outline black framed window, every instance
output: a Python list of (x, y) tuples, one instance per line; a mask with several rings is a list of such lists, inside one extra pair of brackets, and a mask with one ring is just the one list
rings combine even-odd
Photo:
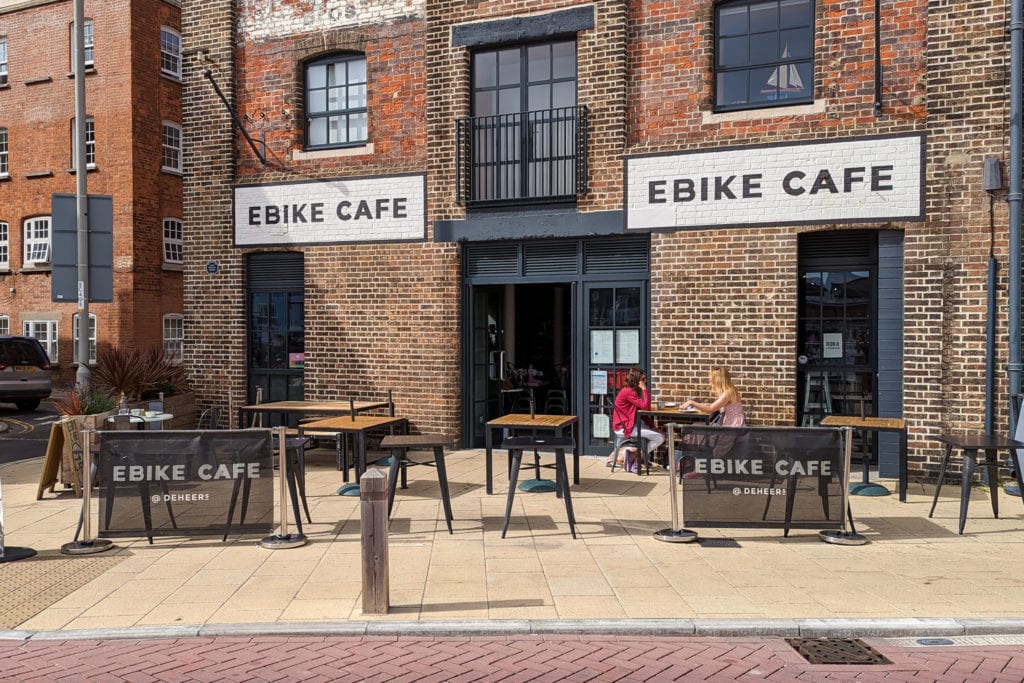
[(315, 149), (339, 147), (366, 143), (368, 137), (367, 92), (368, 85), (365, 55), (348, 53), (331, 55), (308, 63), (305, 69), (305, 79), (306, 149)]
[(813, 102), (814, 0), (741, 0), (719, 4), (715, 9), (715, 110), (722, 111)]
[(479, 117), (571, 107), (576, 105), (576, 44), (573, 39), (555, 42), (507, 47), (475, 52), (473, 56), (473, 115)]

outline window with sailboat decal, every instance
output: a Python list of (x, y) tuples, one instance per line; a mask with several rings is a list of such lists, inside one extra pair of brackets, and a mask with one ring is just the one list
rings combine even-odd
[(715, 111), (722, 111), (813, 102), (814, 0), (740, 0), (718, 4), (715, 10)]

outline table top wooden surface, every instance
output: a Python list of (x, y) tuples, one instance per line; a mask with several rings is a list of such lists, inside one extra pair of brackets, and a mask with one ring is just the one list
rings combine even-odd
[(351, 402), (347, 401), (303, 400), (290, 400), (288, 401), (278, 401), (242, 406), (241, 410), (256, 412), (313, 412), (341, 414), (349, 414), (353, 408), (357, 412), (379, 408), (385, 408), (389, 406), (388, 401), (377, 401), (355, 400)]
[(358, 415), (352, 416), (341, 416), (322, 419), (304, 423), (298, 428), (304, 432), (314, 430), (360, 431), (405, 422), (406, 418), (392, 416)]
[(932, 437), (939, 442), (963, 449), (972, 450), (1024, 449), (1024, 443), (1000, 434), (987, 435), (982, 433), (959, 434), (953, 433), (943, 433), (938, 436)]
[(821, 420), (819, 424), (822, 426), (835, 427), (849, 427), (888, 430), (900, 430), (905, 429), (905, 419), (901, 418), (866, 417), (838, 415), (829, 415)]
[(637, 411), (643, 415), (660, 417), (661, 418), (667, 418), (689, 420), (703, 420), (708, 418), (710, 414), (695, 410), (685, 410), (678, 406), (659, 408), (653, 405), (650, 409)]
[(531, 427), (555, 429), (564, 428), (577, 422), (578, 418), (574, 415), (556, 415), (536, 414), (532, 416), (526, 413), (511, 413), (487, 422), (487, 427), (520, 427), (527, 428)]

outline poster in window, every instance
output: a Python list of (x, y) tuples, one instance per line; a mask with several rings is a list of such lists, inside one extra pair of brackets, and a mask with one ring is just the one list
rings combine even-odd
[(613, 343), (614, 341), (612, 330), (591, 330), (591, 363), (614, 363), (614, 358)]
[(842, 333), (823, 333), (822, 338), (822, 358), (841, 358), (843, 355), (843, 337)]
[(623, 364), (634, 365), (638, 364), (640, 359), (639, 344), (640, 335), (638, 329), (625, 329), (616, 331), (617, 339), (617, 364)]
[(591, 380), (591, 388), (590, 393), (597, 395), (606, 395), (608, 392), (608, 372), (603, 370), (595, 371), (592, 370), (590, 374)]

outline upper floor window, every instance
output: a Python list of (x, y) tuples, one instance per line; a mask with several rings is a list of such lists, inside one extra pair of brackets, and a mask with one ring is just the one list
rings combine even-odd
[(8, 132), (6, 128), (0, 128), (0, 177), (6, 177), (9, 175), (8, 154)]
[(168, 27), (161, 27), (160, 34), (161, 62), (161, 72), (180, 80), (182, 73), (182, 64), (181, 39), (180, 34)]
[(50, 216), (40, 216), (24, 220), (24, 265), (29, 266), (50, 263)]
[(6, 37), (0, 37), (0, 86), (7, 85), (8, 79), (8, 58), (7, 41)]
[(179, 264), (183, 263), (183, 235), (182, 220), (174, 218), (165, 218), (163, 221), (163, 233), (164, 263), (170, 263)]
[(177, 124), (163, 121), (162, 146), (162, 162), (161, 166), (162, 170), (180, 173), (183, 167), (182, 160), (181, 127)]
[(52, 365), (58, 363), (58, 323), (54, 320), (23, 320), (23, 335), (35, 338), (43, 347)]
[[(95, 129), (93, 117), (87, 117), (85, 123), (85, 152), (86, 170), (96, 169)], [(72, 151), (71, 155), (72, 161), (71, 167), (76, 170), (77, 156), (77, 129), (76, 120), (72, 119), (72, 133), (71, 137)]]
[(576, 106), (576, 41), (559, 42), (509, 47), (477, 52), (473, 56), (473, 115), (477, 117), (520, 113)]
[[(84, 40), (83, 39), (84, 57), (84, 64), (87, 69), (94, 66), (93, 22), (91, 19), (86, 19), (83, 24)], [(76, 45), (74, 24), (73, 21), (70, 25), (71, 65), (74, 69)]]
[(720, 111), (813, 102), (814, 1), (810, 0), (740, 0), (717, 5), (715, 11), (715, 109)]
[(183, 327), (183, 315), (172, 314), (163, 316), (163, 348), (168, 357), (174, 362), (181, 362), (183, 355), (183, 342), (184, 338)]
[(458, 147), (467, 151), (459, 156), (457, 200), (470, 203), (571, 201), (586, 193), (586, 107), (577, 105), (577, 46), (573, 39), (478, 50), (472, 55), (471, 90), (472, 117), (457, 122)]
[[(89, 337), (89, 364), (96, 364), (96, 315), (89, 313), (89, 327), (88, 331)], [(79, 359), (80, 327), (79, 329), (80, 314), (73, 314), (73, 362), (78, 363)]]
[(10, 335), (10, 321), (9, 316), (5, 315), (0, 315), (0, 335)]
[(365, 57), (360, 54), (345, 54), (330, 56), (308, 63), (305, 70), (306, 149), (338, 147), (365, 143), (368, 138), (367, 99), (367, 74)]
[(5, 222), (0, 222), (0, 270), (5, 270), (9, 269), (10, 262), (9, 261), (9, 225)]

